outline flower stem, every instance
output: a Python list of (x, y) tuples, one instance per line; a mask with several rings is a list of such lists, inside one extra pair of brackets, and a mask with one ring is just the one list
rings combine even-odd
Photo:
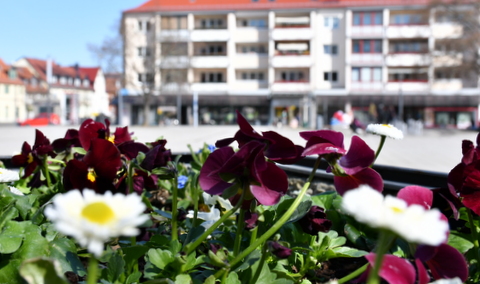
[(258, 231), (258, 224), (256, 227), (251, 230), (250, 243), (251, 246), (256, 240)]
[(477, 265), (478, 270), (480, 271), (480, 257), (479, 244), (477, 228), (474, 223), (474, 218), (471, 209), (467, 208), (468, 217), (469, 221), (472, 238), (472, 239), (476, 253)]
[(51, 181), (48, 166), (48, 160), (46, 154), (43, 160), (43, 169), (45, 177), (47, 182), (47, 185), (50, 189), (51, 185)]
[(128, 183), (128, 193), (130, 193), (134, 192), (133, 179), (133, 167), (130, 162), (128, 165), (127, 181)]
[(368, 262), (367, 264), (366, 264), (354, 271), (348, 275), (338, 280), (338, 284), (341, 284), (346, 283), (357, 277), (366, 270), (369, 264)]
[(375, 253), (375, 257), (374, 268), (370, 271), (367, 282), (369, 284), (379, 284), (380, 282), (379, 274), (382, 264), (384, 256), (387, 252), (391, 244), (391, 233), (387, 232), (388, 231), (381, 230), (379, 235), (379, 239), (377, 245), (377, 247)]
[[(232, 267), (238, 263), (269, 238), (276, 232), (285, 224), (301, 202), (314, 177), (321, 160), (321, 155), (317, 159), (315, 164), (306, 183), (304, 185), (302, 189), (290, 207), (278, 221), (268, 230), (247, 248), (234, 258), (230, 263), (231, 267)], [(215, 278), (219, 278), (224, 272), (222, 269), (215, 274)]]
[(245, 209), (240, 209), (240, 212), (237, 219), (237, 230), (234, 243), (234, 255), (238, 255), (238, 254), (240, 250), (243, 233), (245, 225)]
[[(379, 146), (375, 154), (375, 157), (374, 162), (375, 162), (381, 151), (384, 145), (386, 138), (386, 136), (385, 135), (381, 135), (381, 138)], [(373, 166), (373, 163), (372, 164)]]
[(184, 250), (186, 253), (188, 255), (196, 249), (213, 231), (240, 208), (242, 205), (244, 197), (244, 192), (243, 192), (237, 204), (232, 209), (228, 211), (219, 218), (221, 219), (218, 220), (210, 227), (199, 237), (192, 243), (185, 246)]
[(267, 253), (267, 246), (265, 243), (262, 248), (262, 255), (260, 260), (256, 271), (254, 276), (250, 282), (251, 283), (257, 283), (258, 277), (259, 279), (260, 274), (263, 269), (263, 266), (266, 260), (268, 254)]
[(176, 177), (173, 178), (172, 199), (172, 211), (171, 232), (171, 240), (173, 241), (178, 240), (178, 220), (177, 222), (178, 211), (177, 207), (178, 203), (178, 188), (177, 181)]
[(93, 255), (89, 260), (87, 276), (87, 284), (96, 284), (97, 282), (99, 269), (98, 271), (98, 261)]

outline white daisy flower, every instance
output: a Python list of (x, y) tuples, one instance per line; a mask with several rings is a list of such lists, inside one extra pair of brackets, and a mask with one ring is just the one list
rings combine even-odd
[(59, 232), (74, 237), (81, 246), (86, 248), (98, 258), (104, 250), (104, 243), (108, 241), (113, 237), (126, 236), (134, 236), (138, 235), (139, 231), (136, 227), (142, 224), (149, 219), (147, 215), (142, 214), (146, 208), (140, 197), (136, 194), (124, 195), (119, 193), (113, 194), (107, 191), (103, 196), (90, 189), (84, 189), (83, 194), (78, 190), (73, 190), (63, 194), (57, 194), (53, 199), (53, 205), (48, 206), (45, 210), (45, 216), (51, 220)]
[(391, 196), (384, 196), (379, 192), (366, 185), (363, 185), (356, 189), (348, 191), (344, 194), (342, 202), (342, 208), (344, 212), (351, 215), (358, 221), (367, 224), (372, 227), (390, 230), (406, 240), (415, 243), (436, 246), (446, 241), (449, 228), (448, 223), (441, 219), (441, 213), (436, 209), (427, 210), (423, 207), (415, 204), (408, 206), (404, 200)]
[[(197, 212), (197, 218), (204, 220), (206, 220), (200, 225), (203, 226), (206, 230), (209, 228), (217, 221), (220, 219), (220, 210), (216, 208), (213, 206), (210, 207), (210, 212)], [(187, 216), (187, 218), (193, 218), (194, 216), (194, 212), (193, 210), (189, 210)]]
[(366, 132), (374, 134), (388, 137), (399, 140), (404, 138), (403, 133), (403, 132), (394, 126), (390, 124), (369, 124), (366, 129)]
[(16, 171), (11, 170), (4, 168), (0, 168), (0, 182), (11, 182), (19, 180), (19, 173)]
[(218, 195), (211, 195), (205, 192), (202, 193), (202, 194), (204, 201), (206, 205), (215, 205), (217, 201), (226, 211), (227, 211), (231, 210), (233, 207), (228, 199), (225, 199), (221, 197)]
[(455, 278), (449, 279), (442, 279), (429, 283), (432, 284), (461, 284), (463, 283), (460, 278), (456, 277)]
[(12, 186), (7, 187), (9, 188), (10, 192), (12, 192), (14, 194), (22, 196), (25, 194), (18, 189)]

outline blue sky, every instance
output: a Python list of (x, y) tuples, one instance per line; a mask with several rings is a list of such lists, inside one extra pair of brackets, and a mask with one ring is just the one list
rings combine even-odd
[(3, 1), (0, 5), (0, 56), (8, 65), (22, 57), (32, 57), (42, 59), (50, 57), (57, 63), (61, 65), (71, 65), (78, 63), (82, 66), (93, 66), (98, 65), (87, 48), (87, 43), (101, 44), (104, 38), (113, 35), (116, 31), (112, 27), (121, 19), (121, 11), (136, 7), (147, 0), (84, 0), (80, 1), (64, 0), (15, 0), (13, 1)]

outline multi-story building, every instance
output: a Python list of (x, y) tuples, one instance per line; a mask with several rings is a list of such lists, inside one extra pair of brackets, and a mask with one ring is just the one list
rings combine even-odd
[(6, 64), (0, 58), (0, 124), (15, 124), (25, 119), (26, 117), (26, 110), (25, 106), (26, 98), (26, 91), (23, 82), (19, 79), (16, 68)]
[(132, 124), (143, 122), (143, 93), (151, 94), (149, 123), (158, 123), (159, 115), (166, 110), (175, 111), (183, 123), (192, 123), (198, 114), (199, 123), (233, 123), (235, 109), (240, 110), (253, 123), (264, 124), (278, 122), (288, 123), (299, 121), (302, 126), (317, 127), (326, 122), (336, 110), (354, 111), (356, 116), (365, 122), (369, 120), (386, 121), (396, 118), (422, 120), (427, 127), (446, 126), (464, 128), (478, 124), (480, 91), (476, 82), (467, 82), (458, 76), (452, 67), (458, 66), (461, 55), (449, 55), (441, 52), (442, 39), (461, 36), (463, 30), (458, 25), (437, 19), (425, 0), (409, 2), (399, 0), (329, 1), (301, 0), (151, 0), (138, 7), (123, 12), (122, 27), (124, 42), (124, 67), (125, 87), (129, 95), (124, 98)]
[(101, 69), (97, 67), (82, 67), (78, 66), (67, 67), (61, 66), (51, 61), (31, 58), (21, 58), (13, 64), (18, 71), (19, 78), (26, 88), (27, 96), (26, 105), (28, 112), (28, 117), (32, 117), (45, 112), (57, 114), (60, 118), (62, 124), (79, 124), (83, 119), (90, 118), (94, 118), (101, 114), (108, 116), (110, 114), (109, 109), (109, 100), (106, 91), (106, 87), (105, 78)]

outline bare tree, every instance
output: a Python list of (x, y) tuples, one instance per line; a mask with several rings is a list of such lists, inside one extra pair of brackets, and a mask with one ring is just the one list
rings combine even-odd
[(94, 59), (96, 60), (97, 64), (101, 66), (104, 73), (121, 73), (123, 68), (123, 43), (122, 38), (119, 27), (120, 25), (120, 21), (116, 21), (116, 23), (112, 27), (113, 35), (105, 37), (102, 43), (98, 44), (88, 43), (87, 48), (91, 54)]
[(436, 23), (447, 23), (452, 24), (452, 29), (450, 35), (447, 33), (442, 39), (436, 39), (435, 48), (433, 55), (440, 63), (442, 60), (456, 63), (444, 69), (461, 78), (465, 87), (478, 87), (478, 80), (480, 72), (480, 56), (479, 52), (480, 48), (480, 1), (476, 1), (454, 0), (450, 1), (434, 0), (429, 5)]

